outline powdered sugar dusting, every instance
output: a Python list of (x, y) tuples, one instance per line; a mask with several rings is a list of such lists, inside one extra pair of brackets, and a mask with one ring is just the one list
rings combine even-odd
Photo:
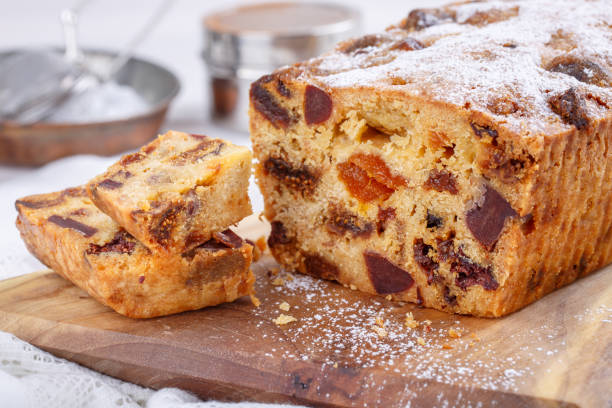
[[(551, 374), (551, 367), (570, 365), (565, 352), (569, 346), (566, 341), (567, 332), (595, 322), (607, 325), (612, 331), (612, 305), (601, 305), (571, 317), (572, 323), (561, 325), (536, 309), (543, 306), (543, 301), (531, 306), (531, 312), (524, 310), (501, 320), (483, 319), (452, 315), (411, 305), (405, 305), (353, 291), (336, 284), (301, 275), (294, 275), (282, 271), (268, 278), (264, 276), (258, 279), (258, 294), (269, 293), (261, 297), (262, 305), (253, 312), (261, 319), (257, 325), (278, 347), (266, 352), (268, 357), (302, 361), (321, 366), (321, 374), (343, 369), (358, 370), (364, 375), (360, 385), (372, 391), (382, 392), (395, 377), (411, 383), (403, 398), (410, 400), (411, 393), (417, 395), (434, 382), (463, 388), (507, 392), (526, 392), (537, 378)], [(271, 332), (267, 328), (271, 320), (280, 313), (278, 306), (283, 303), (291, 304), (291, 314), (297, 321)], [(406, 312), (411, 312), (418, 324), (414, 329), (407, 326)], [(280, 276), (286, 284), (262, 289)], [(563, 290), (553, 295), (564, 297)], [(514, 327), (515, 331), (507, 331), (507, 327)], [(382, 372), (385, 376), (375, 375)]]
[[(409, 94), (425, 96), (461, 107), (469, 105), (471, 109), (502, 119), (503, 125), (516, 131), (527, 129), (533, 132), (549, 132), (552, 125), (557, 130), (564, 126), (547, 105), (549, 95), (573, 87), (595, 94), (607, 101), (612, 101), (612, 89), (584, 83), (569, 75), (548, 71), (543, 67), (556, 56), (568, 55), (597, 63), (608, 68), (612, 65), (612, 29), (609, 23), (612, 19), (612, 8), (608, 1), (568, 1), (539, 0), (535, 1), (503, 1), (466, 4), (447, 8), (456, 14), (455, 21), (449, 21), (410, 33), (393, 26), (384, 35), (390, 42), (410, 36), (428, 46), (424, 49), (415, 51), (394, 50), (384, 46), (370, 46), (357, 53), (332, 52), (305, 65), (302, 79), (321, 83), (330, 88), (345, 89), (356, 87), (369, 87), (398, 90)], [(521, 106), (520, 110), (511, 114), (498, 115), (490, 110), (491, 98), (496, 96), (507, 97)], [(486, 24), (467, 23), (478, 12), (486, 13), (492, 10), (510, 14), (508, 18)], [(588, 106), (591, 117), (602, 117), (607, 111), (596, 103)], [(563, 47), (553, 44), (556, 35), (562, 37)], [(404, 83), (393, 83), (389, 78), (402, 78)]]

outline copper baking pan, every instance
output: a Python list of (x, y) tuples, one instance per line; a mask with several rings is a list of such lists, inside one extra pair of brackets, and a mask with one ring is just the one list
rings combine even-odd
[[(163, 122), (170, 103), (180, 90), (180, 83), (175, 75), (163, 67), (139, 58), (132, 58), (117, 75), (117, 83), (130, 86), (150, 104), (150, 111), (144, 114), (119, 120), (91, 123), (41, 123), (26, 125), (10, 122), (0, 123), (0, 163), (15, 165), (38, 166), (62, 157), (77, 154), (112, 155), (141, 146), (156, 135)], [(116, 54), (112, 52), (99, 50), (84, 50), (86, 59), (94, 64), (104, 65), (110, 63)], [(0, 59), (5, 58), (15, 51), (0, 52)]]

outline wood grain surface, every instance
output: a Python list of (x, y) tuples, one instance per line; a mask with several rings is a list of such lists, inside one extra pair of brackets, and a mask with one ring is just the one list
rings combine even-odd
[[(42, 349), (106, 374), (152, 388), (179, 387), (193, 392), (201, 397), (235, 401), (288, 402), (312, 406), (425, 407), (435, 406), (574, 407), (612, 407), (612, 272), (611, 266), (556, 292), (515, 314), (496, 320), (456, 316), (365, 295), (339, 285), (281, 271), (270, 257), (265, 257), (253, 266), (258, 278), (256, 286), (261, 305), (256, 308), (248, 298), (212, 308), (155, 319), (135, 320), (118, 315), (51, 271), (36, 273), (0, 282), (0, 330), (8, 331)], [(252, 237), (266, 233), (264, 223), (252, 222), (241, 231)], [(405, 326), (406, 313), (411, 311), (419, 326), (411, 328)], [(283, 326), (274, 322), (282, 314), (298, 319)]]

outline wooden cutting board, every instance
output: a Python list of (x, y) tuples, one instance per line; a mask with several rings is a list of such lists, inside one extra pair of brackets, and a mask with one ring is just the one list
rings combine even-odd
[[(508, 317), (494, 320), (457, 316), (373, 297), (331, 283), (277, 271), (277, 264), (268, 256), (253, 266), (258, 278), (256, 286), (261, 305), (255, 308), (247, 297), (219, 307), (142, 321), (126, 318), (97, 303), (84, 292), (50, 271), (31, 274), (0, 282), (0, 330), (8, 331), (42, 349), (106, 374), (152, 388), (180, 387), (205, 398), (239, 401), (284, 402), (318, 406), (419, 407), (441, 406), (574, 407), (612, 407), (612, 285), (612, 266), (575, 283)], [(267, 225), (251, 220), (239, 229), (252, 238), (265, 233)], [(412, 330), (404, 325), (406, 312), (411, 312), (420, 325)], [(282, 312), (298, 320), (281, 326), (273, 322)], [(289, 312), (278, 308), (284, 301), (290, 306)]]

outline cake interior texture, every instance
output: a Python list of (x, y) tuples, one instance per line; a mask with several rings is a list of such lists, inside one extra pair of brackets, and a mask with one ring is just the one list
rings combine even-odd
[(95, 207), (89, 198), (85, 188), (79, 187), (57, 192), (26, 197), (16, 202), (18, 213), (17, 226), (29, 251), (48, 267), (84, 290), (97, 300), (124, 315), (136, 318), (147, 318), (166, 315), (232, 301), (252, 292), (254, 277), (250, 269), (253, 248), (230, 230), (215, 234), (212, 239), (182, 254), (170, 255), (152, 252), (110, 218)]
[(269, 246), (276, 259), (287, 268), (341, 283), (362, 291), (456, 313), (495, 317), (508, 314), (612, 261), (612, 73), (612, 8), (607, 1), (533, 1), (464, 2), (439, 9), (412, 10), (404, 20), (382, 33), (349, 40), (324, 56), (279, 70), (255, 82), (251, 87), (250, 128), (256, 161), (256, 176), (265, 200), (265, 215), (272, 225)]
[(88, 184), (89, 193), (95, 205), (112, 218), (151, 250), (173, 254), (179, 254), (195, 247), (210, 239), (215, 232), (221, 232), (252, 213), (248, 192), (248, 185), (251, 174), (251, 152), (246, 148), (220, 139), (174, 131), (169, 131), (142, 148), (139, 152), (128, 154)]

